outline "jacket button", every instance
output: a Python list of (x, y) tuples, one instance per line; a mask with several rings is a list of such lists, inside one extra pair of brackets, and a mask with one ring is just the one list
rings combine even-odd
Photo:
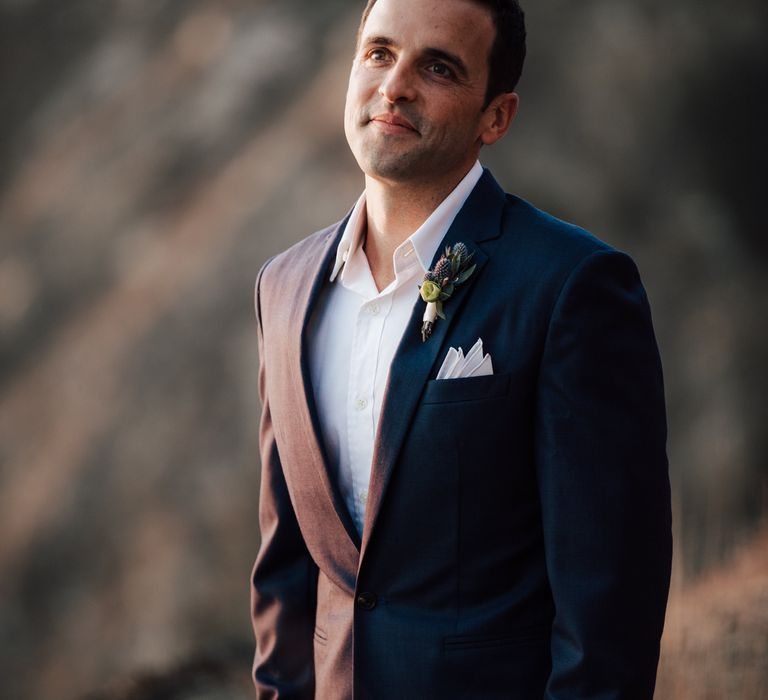
[(367, 610), (373, 609), (376, 605), (377, 601), (376, 595), (371, 592), (363, 592), (357, 595), (357, 603), (363, 608)]

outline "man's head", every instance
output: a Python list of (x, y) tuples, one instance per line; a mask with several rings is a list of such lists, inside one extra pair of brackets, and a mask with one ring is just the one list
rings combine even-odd
[[(526, 32), (523, 12), (517, 0), (471, 0), (491, 13), (495, 30), (495, 36), (488, 59), (489, 65), (489, 78), (486, 90), (484, 107), (488, 105), (493, 98), (502, 93), (514, 91), (521, 76), (526, 52)], [(363, 12), (358, 30), (356, 46), (359, 46), (366, 22), (371, 11), (377, 0), (369, 0)]]
[(523, 14), (514, 0), (370, 0), (362, 17), (347, 95), (345, 129), (349, 144), (362, 170), (371, 177), (392, 182), (431, 183), (441, 180), (455, 182), (470, 169), (482, 145), (494, 143), (505, 134), (516, 112), (519, 97), (513, 92), (520, 75), (525, 49)]

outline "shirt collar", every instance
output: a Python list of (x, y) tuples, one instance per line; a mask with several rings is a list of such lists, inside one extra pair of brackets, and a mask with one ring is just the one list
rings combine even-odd
[[(483, 168), (478, 160), (461, 181), (423, 223), (420, 227), (396, 248), (393, 254), (395, 265), (399, 254), (407, 254), (412, 247), (423, 270), (426, 272), (440, 244), (456, 216), (483, 174)], [(337, 247), (335, 263), (330, 278), (332, 283), (346, 262), (356, 250), (360, 244), (367, 220), (365, 192), (363, 192), (357, 201), (348, 220), (341, 239)]]
[(366, 205), (365, 190), (360, 196), (357, 201), (348, 220), (341, 239), (337, 247), (335, 263), (330, 278), (330, 282), (333, 282), (344, 264), (360, 244), (367, 214)]

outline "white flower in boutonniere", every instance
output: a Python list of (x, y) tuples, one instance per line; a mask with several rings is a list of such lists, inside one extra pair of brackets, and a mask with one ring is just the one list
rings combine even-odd
[(446, 247), (445, 252), (436, 263), (433, 269), (425, 274), (424, 281), (420, 288), (420, 295), (427, 305), (424, 315), (421, 332), (423, 343), (431, 335), (435, 321), (438, 317), (444, 319), (443, 302), (450, 298), (456, 286), (464, 282), (469, 278), (476, 268), (475, 264), (469, 265), (475, 252), (470, 252), (464, 243), (458, 242), (452, 247)]

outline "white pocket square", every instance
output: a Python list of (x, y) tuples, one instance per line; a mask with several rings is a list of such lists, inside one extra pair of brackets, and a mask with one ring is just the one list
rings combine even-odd
[(493, 374), (492, 360), (490, 354), (483, 354), (482, 341), (479, 337), (474, 345), (465, 356), (461, 348), (456, 349), (452, 347), (448, 351), (437, 375), (436, 379), (446, 379), (475, 376), (488, 375)]

